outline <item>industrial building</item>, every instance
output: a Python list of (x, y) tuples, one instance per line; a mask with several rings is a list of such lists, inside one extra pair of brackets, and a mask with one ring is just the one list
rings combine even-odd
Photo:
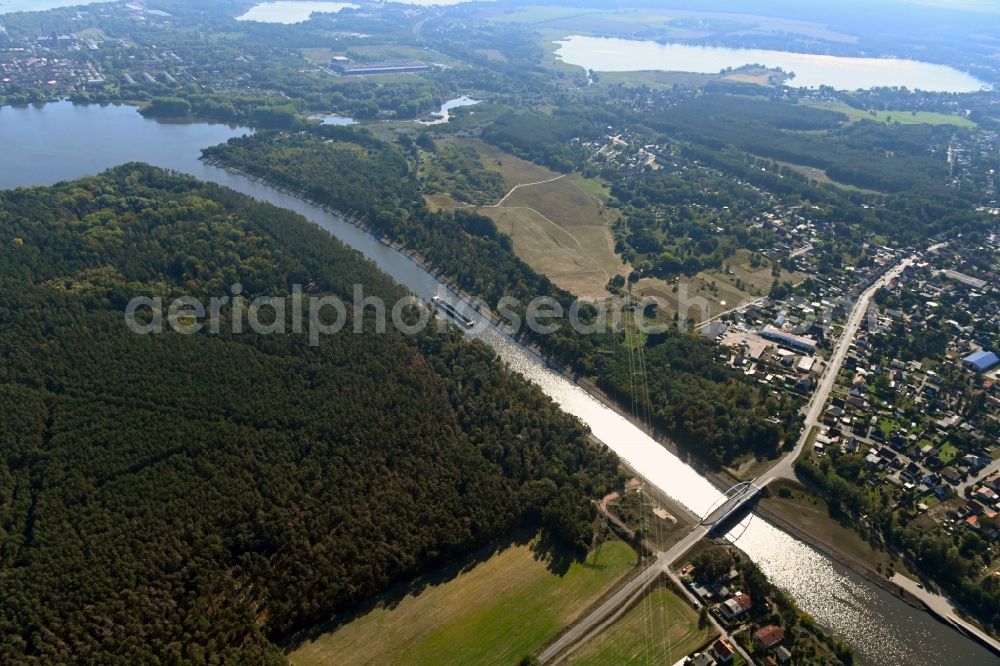
[(392, 60), (365, 62), (353, 62), (335, 57), (330, 66), (344, 75), (363, 75), (418, 72), (428, 70), (432, 67), (426, 63), (416, 60)]
[(977, 373), (983, 373), (988, 371), (1000, 364), (1000, 359), (995, 352), (983, 350), (972, 354), (962, 359), (962, 363), (967, 369)]
[(975, 289), (984, 289), (988, 283), (984, 280), (979, 279), (954, 270), (941, 270), (940, 274), (952, 280), (959, 282)]
[(761, 330), (760, 334), (762, 338), (799, 351), (811, 354), (815, 353), (817, 344), (815, 339), (790, 333), (777, 328), (769, 324)]

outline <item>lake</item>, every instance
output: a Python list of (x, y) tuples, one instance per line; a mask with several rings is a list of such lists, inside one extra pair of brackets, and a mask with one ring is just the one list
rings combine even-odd
[(751, 64), (758, 64), (796, 74), (785, 84), (793, 87), (814, 88), (824, 85), (841, 90), (852, 90), (888, 86), (899, 86), (933, 92), (950, 92), (957, 93), (978, 91), (987, 84), (966, 73), (943, 65), (903, 59), (842, 57), (756, 49), (741, 49), (672, 43), (662, 44), (654, 41), (572, 35), (556, 42), (559, 46), (555, 53), (563, 62), (599, 72), (622, 72), (650, 70), (701, 73), (707, 74)]
[(47, 184), (94, 174), (114, 165), (132, 161), (149, 161), (158, 165), (181, 171), (189, 170), (203, 147), (224, 142), (230, 138), (248, 133), (250, 130), (219, 123), (162, 122), (142, 117), (133, 106), (115, 105), (77, 105), (65, 102), (20, 107), (0, 106), (0, 143), (6, 156), (0, 163), (0, 188)]
[(291, 24), (308, 21), (313, 13), (336, 13), (344, 9), (358, 9), (359, 5), (348, 3), (315, 1), (282, 0), (273, 2), (266, 2), (255, 5), (236, 19), (242, 21), (251, 21), (268, 23)]
[[(241, 128), (200, 123), (166, 124), (140, 117), (131, 106), (77, 106), (64, 102), (38, 107), (0, 108), (0, 145), (4, 146), (5, 159), (0, 162), (0, 189), (31, 184), (45, 184), (97, 172), (129, 160), (140, 160), (223, 185), (258, 199), (299, 213), (375, 262), (379, 268), (424, 300), (447, 292), (442, 284), (414, 261), (336, 215), (259, 183), (199, 161), (201, 148), (249, 131)], [(943, 663), (987, 665), (1000, 663), (989, 651), (827, 558), (819, 552), (760, 519), (755, 519), (730, 537), (775, 583), (793, 595), (800, 607), (855, 646), (861, 663), (930, 666)], [(471, 334), (491, 346), (511, 368), (535, 383), (565, 411), (578, 417), (624, 461), (644, 475), (648, 481), (700, 516), (720, 494), (709, 482), (641, 430), (562, 375), (551, 370), (536, 355), (470, 310), (468, 315), (478, 322)]]
[(479, 104), (481, 100), (476, 100), (463, 95), (461, 97), (448, 100), (442, 104), (439, 110), (429, 114), (437, 119), (431, 121), (419, 120), (416, 122), (426, 125), (435, 125), (449, 122), (450, 118), (450, 110), (461, 107)]
[(26, 11), (42, 11), (62, 7), (77, 6), (110, 1), (108, 0), (0, 0), (0, 14), (5, 14)]
[(343, 126), (347, 126), (357, 124), (357, 121), (352, 118), (338, 115), (336, 114), (331, 114), (322, 117), (322, 125)]

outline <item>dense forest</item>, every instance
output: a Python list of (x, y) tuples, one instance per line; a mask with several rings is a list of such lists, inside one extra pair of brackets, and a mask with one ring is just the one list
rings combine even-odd
[[(288, 135), (262, 134), (235, 139), (204, 151), (206, 157), (246, 171), (360, 219), (374, 231), (415, 250), (462, 289), (494, 307), (502, 297), (513, 296), (523, 304), (516, 312), (523, 317), (526, 302), (541, 295), (555, 298), (567, 312), (575, 297), (533, 270), (511, 252), (510, 239), (487, 218), (472, 212), (430, 212), (420, 199), (419, 184), (400, 147), (353, 128), (322, 128)], [(652, 383), (650, 413), (654, 414), (658, 426), (676, 439), (679, 447), (716, 467), (747, 453), (773, 454), (787, 437), (797, 432), (794, 401), (768, 399), (766, 392), (741, 374), (724, 367), (716, 358), (712, 342), (684, 333), (673, 331), (646, 338), (648, 373)], [(517, 334), (559, 364), (596, 381), (624, 404), (632, 404), (621, 333), (583, 334), (573, 331), (564, 317), (554, 333), (544, 335), (522, 328)], [(583, 320), (594, 315), (582, 308)]]
[(561, 413), (541, 392), (505, 369), (485, 346), (466, 342), (457, 331), (352, 335), (351, 325), (312, 348), (301, 335), (235, 333), (225, 317), (218, 333), (138, 335), (126, 329), (122, 308), (135, 295), (215, 297), (240, 281), (246, 297), (287, 294), (292, 284), (308, 285), (310, 293), (348, 297), (357, 282), (370, 294), (396, 298), (404, 292), (353, 251), (291, 212), (252, 202), (240, 194), (134, 163), (75, 183), (0, 193), (0, 411), (0, 662), (150, 663), (155, 662), (281, 663), (284, 658), (273, 642), (298, 627), (320, 621), (411, 576), (470, 551), (519, 525), (544, 529), (572, 548), (589, 544), (593, 509), (588, 501), (616, 481), (616, 464), (588, 443), (582, 425)]
[[(643, 405), (654, 424), (680, 441), (696, 446), (703, 457), (717, 464), (726, 463), (748, 452), (763, 457), (774, 457), (783, 439), (797, 431), (796, 402), (789, 395), (764, 397), (754, 384), (740, 380), (716, 360), (717, 348), (711, 341), (689, 335), (665, 335), (661, 341), (653, 337), (646, 351), (648, 403)], [(623, 404), (646, 400), (641, 392), (633, 388), (627, 355), (604, 356), (598, 374), (601, 386)]]
[(869, 120), (843, 125), (844, 114), (793, 104), (776, 102), (752, 96), (707, 93), (679, 103), (647, 119), (646, 124), (652, 129), (718, 150), (730, 145), (751, 154), (800, 165), (824, 169), (831, 179), (846, 184), (890, 193), (911, 190), (916, 186), (941, 192), (948, 172), (945, 161), (929, 155), (928, 146), (937, 145), (943, 151), (947, 145), (947, 137), (954, 129), (948, 126), (890, 124)]

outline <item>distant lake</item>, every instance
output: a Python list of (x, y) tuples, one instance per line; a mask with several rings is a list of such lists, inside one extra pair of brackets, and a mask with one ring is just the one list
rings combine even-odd
[(618, 72), (652, 70), (703, 73), (717, 73), (726, 68), (737, 68), (751, 63), (795, 73), (795, 77), (785, 82), (787, 86), (813, 88), (825, 85), (841, 90), (852, 90), (886, 86), (900, 86), (932, 92), (969, 92), (981, 90), (985, 83), (968, 74), (947, 66), (903, 59), (843, 57), (768, 50), (697, 46), (684, 44), (573, 35), (561, 40), (555, 54), (566, 63), (601, 72)]
[(336, 13), (344, 9), (358, 9), (359, 5), (349, 3), (316, 1), (284, 0), (260, 3), (252, 7), (245, 13), (237, 18), (237, 20), (285, 24), (292, 24), (308, 21), (313, 13)]
[(345, 126), (353, 125), (358, 122), (352, 118), (341, 116), (335, 114), (331, 114), (322, 118), (322, 125)]
[(429, 125), (435, 125), (449, 122), (450, 118), (450, 110), (461, 107), (474, 105), (480, 103), (480, 100), (476, 100), (464, 95), (463, 96), (449, 100), (443, 103), (439, 110), (430, 114), (437, 119), (430, 121), (422, 120), (416, 121), (422, 124)]
[[(262, 201), (298, 212), (372, 259), (387, 274), (422, 299), (451, 292), (409, 257), (379, 241), (375, 236), (322, 209), (263, 184), (199, 161), (200, 149), (250, 131), (242, 128), (202, 123), (167, 124), (145, 119), (129, 106), (77, 106), (64, 102), (41, 106), (0, 108), (0, 143), (7, 158), (0, 160), (0, 188), (44, 184), (100, 172), (125, 161), (138, 160), (227, 186)], [(775, 584), (791, 593), (802, 609), (857, 647), (859, 663), (934, 666), (941, 664), (995, 664), (999, 661), (987, 650), (922, 611), (908, 605), (893, 594), (856, 575), (764, 521), (754, 517), (740, 537), (733, 536), (742, 526), (729, 535)], [(509, 367), (535, 383), (562, 408), (587, 423), (597, 438), (612, 445), (623, 460), (650, 473), (649, 482), (700, 515), (719, 493), (709, 482), (624, 417), (603, 404), (498, 329), (482, 321), (479, 313), (468, 311), (480, 324), (472, 334), (491, 346)]]
[(107, 2), (111, 0), (0, 0), (0, 14), (29, 11), (42, 11), (62, 7), (67, 7), (91, 4), (98, 2)]
[(95, 174), (119, 164), (131, 161), (144, 161), (180, 171), (198, 172), (200, 149), (224, 142), (233, 137), (251, 133), (249, 129), (216, 123), (196, 122), (162, 122), (142, 117), (133, 106), (75, 105), (69, 102), (58, 102), (44, 105), (0, 108), (0, 144), (8, 158), (0, 161), (0, 189), (47, 184)]

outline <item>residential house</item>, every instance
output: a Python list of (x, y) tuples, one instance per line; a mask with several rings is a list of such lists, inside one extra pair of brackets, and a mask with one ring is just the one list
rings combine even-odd
[(953, 485), (957, 485), (962, 480), (963, 476), (954, 466), (949, 466), (941, 471), (941, 475), (944, 480)]
[(685, 666), (714, 666), (715, 660), (707, 653), (697, 653), (689, 657), (685, 662)]
[(781, 627), (774, 625), (768, 625), (754, 632), (752, 638), (755, 646), (765, 649), (770, 648), (779, 643), (783, 640), (784, 634)]
[(738, 593), (721, 604), (719, 608), (722, 614), (728, 619), (733, 619), (745, 613), (752, 608), (753, 605), (750, 596), (744, 593)]
[(734, 650), (732, 646), (723, 639), (718, 639), (713, 645), (711, 651), (718, 663), (724, 664), (729, 663), (733, 660)]

